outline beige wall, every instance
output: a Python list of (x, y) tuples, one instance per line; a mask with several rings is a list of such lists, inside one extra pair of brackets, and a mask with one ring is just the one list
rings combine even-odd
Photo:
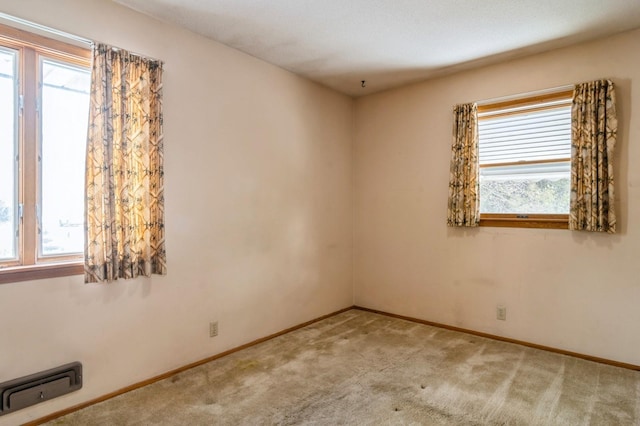
[[(358, 99), (356, 103), (354, 195), (355, 199), (354, 279), (356, 304), (368, 307), (628, 363), (640, 364), (640, 225), (640, 93), (640, 30), (598, 41), (462, 73)], [(610, 78), (617, 84), (619, 131), (616, 159), (617, 206), (620, 232), (615, 236), (554, 230), (483, 228), (471, 230), (449, 229), (446, 225), (446, 214), (452, 121), (452, 108), (455, 104), (545, 89), (598, 78)], [(507, 321), (496, 321), (497, 304), (507, 306)]]
[[(78, 35), (164, 60), (165, 151), (168, 275), (102, 286), (84, 285), (79, 277), (0, 285), (0, 382), (73, 361), (81, 361), (85, 369), (85, 387), (80, 391), (0, 418), (0, 425), (12, 425), (65, 408), (353, 304), (351, 265), (351, 180), (352, 100), (273, 66), (193, 34), (150, 19), (108, 1), (88, 0), (1, 0), (0, 11)], [(220, 336), (209, 339), (208, 323), (218, 319)]]

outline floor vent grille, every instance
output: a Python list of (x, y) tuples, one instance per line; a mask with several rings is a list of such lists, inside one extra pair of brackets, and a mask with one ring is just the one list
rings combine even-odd
[(82, 363), (75, 362), (55, 368), (2, 383), (0, 383), (0, 416), (78, 390), (82, 387)]

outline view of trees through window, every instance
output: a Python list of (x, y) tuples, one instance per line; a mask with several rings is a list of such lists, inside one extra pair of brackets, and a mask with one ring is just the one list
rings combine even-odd
[(537, 214), (567, 214), (569, 209), (570, 182), (568, 177), (560, 179), (533, 179), (481, 180), (480, 187), (480, 208), (482, 212), (491, 213), (510, 213), (515, 212)]

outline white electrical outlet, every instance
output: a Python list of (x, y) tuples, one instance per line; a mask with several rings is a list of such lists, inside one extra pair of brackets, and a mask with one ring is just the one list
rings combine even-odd
[(506, 321), (506, 307), (504, 306), (499, 306), (501, 305), (497, 306), (496, 315), (497, 319), (500, 320)]
[(218, 335), (218, 322), (216, 321), (212, 322), (210, 322), (209, 329), (210, 333), (210, 337), (214, 337)]

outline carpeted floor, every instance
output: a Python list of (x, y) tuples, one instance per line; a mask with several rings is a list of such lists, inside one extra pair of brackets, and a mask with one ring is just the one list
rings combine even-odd
[(604, 425), (640, 425), (640, 373), (507, 343), (486, 339), (357, 310), (351, 310), (296, 331), (55, 420), (48, 424), (63, 425), (330, 425)]

